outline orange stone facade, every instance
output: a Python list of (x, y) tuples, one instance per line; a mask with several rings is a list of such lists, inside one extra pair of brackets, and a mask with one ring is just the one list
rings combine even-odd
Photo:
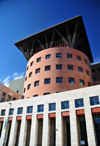
[[(28, 62), (24, 86), (24, 94), (23, 92), (24, 98), (34, 97), (35, 95), (40, 96), (45, 94), (46, 93), (51, 93), (49, 94), (71, 90), (86, 87), (93, 84), (91, 73), (90, 62), (87, 56), (83, 53), (82, 52), (72, 48), (64, 47), (56, 47), (52, 48), (49, 48), (39, 52), (32, 56)], [(56, 78), (58, 77), (62, 77), (62, 83), (56, 83)], [(48, 84), (44, 84), (44, 80), (50, 78), (50, 83)], [(56, 58), (56, 53), (61, 53), (62, 55), (62, 57), (58, 58)], [(74, 78), (74, 83), (69, 83), (69, 78)], [(45, 71), (45, 66), (50, 66), (51, 69), (47, 71)], [(62, 69), (56, 69), (56, 65), (62, 65)], [(68, 65), (72, 65), (73, 66), (73, 70), (69, 70), (68, 67)], [(67, 58), (67, 54), (72, 54), (72, 58)], [(46, 60), (46, 55), (51, 55), (51, 58), (47, 59)], [(82, 80), (84, 81), (84, 85), (82, 85), (80, 84), (80, 80)], [(35, 86), (35, 82), (38, 81), (39, 81), (39, 85), (37, 86)], [(39, 58), (41, 58), (41, 62), (37, 62), (38, 57)], [(40, 69), (40, 73), (36, 73), (37, 68), (38, 69)], [(77, 56), (81, 58), (81, 60), (77, 60)], [(78, 68), (82, 68), (82, 72), (79, 71)], [(30, 85), (30, 89), (28, 89), (28, 85)], [(29, 75), (31, 72), (31, 77), (29, 77)], [(32, 62), (32, 66), (31, 64)]]

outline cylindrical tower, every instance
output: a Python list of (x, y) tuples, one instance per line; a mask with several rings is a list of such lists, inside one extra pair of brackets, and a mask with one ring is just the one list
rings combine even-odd
[(75, 89), (86, 87), (92, 85), (92, 80), (91, 73), (90, 62), (93, 62), (93, 60), (90, 48), (85, 30), (82, 18), (83, 17), (79, 16), (74, 18), (54, 26), (50, 28), (22, 40), (16, 43), (15, 44), (23, 54), (27, 60), (28, 61), (25, 80), (24, 87), (24, 93), (23, 91), (24, 98), (34, 97), (44, 95), (60, 92)]

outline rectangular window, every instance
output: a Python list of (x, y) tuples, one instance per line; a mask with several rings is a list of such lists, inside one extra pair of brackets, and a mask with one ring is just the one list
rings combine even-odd
[(45, 66), (45, 71), (51, 70), (51, 66)]
[(76, 108), (80, 107), (84, 107), (84, 104), (83, 99), (79, 99), (75, 100), (75, 106)]
[(39, 73), (40, 73), (40, 68), (36, 69), (36, 74)]
[(81, 57), (79, 56), (77, 56), (77, 60), (81, 61)]
[(30, 65), (31, 67), (33, 64), (33, 62), (31, 62)]
[(99, 103), (99, 96), (93, 96), (95, 97), (90, 97), (90, 105), (98, 105)]
[(44, 84), (50, 84), (50, 78), (46, 78), (48, 79), (44, 79)]
[(44, 93), (44, 95), (49, 95), (50, 93), (49, 91), (48, 93)]
[(43, 112), (44, 110), (44, 105), (38, 105), (37, 113), (38, 112)]
[(63, 83), (63, 78), (61, 77), (56, 77), (56, 83)]
[(56, 109), (56, 103), (53, 103), (49, 104), (49, 111), (55, 111)]
[(41, 57), (39, 58), (37, 58), (37, 62), (40, 62), (41, 61)]
[(6, 110), (4, 109), (5, 110), (1, 110), (1, 116), (5, 116), (5, 114)]
[(80, 72), (84, 72), (83, 71), (81, 67), (78, 67), (78, 71)]
[(95, 71), (95, 69), (93, 69), (92, 72), (93, 74)]
[(39, 86), (39, 81), (35, 81), (34, 86), (34, 87)]
[(11, 95), (8, 95), (8, 99), (11, 100)]
[(27, 106), (27, 113), (32, 113), (33, 111), (33, 106), (29, 106), (28, 108)]
[(90, 82), (88, 82), (88, 86), (91, 86)]
[(3, 97), (6, 97), (6, 93), (4, 91), (2, 94)]
[(67, 54), (67, 58), (72, 58), (72, 54)]
[(13, 115), (14, 111), (14, 109), (9, 109), (9, 115)]
[(97, 81), (97, 77), (93, 78), (93, 81), (96, 82)]
[(31, 87), (31, 84), (29, 84), (27, 88), (28, 91)]
[(69, 109), (69, 101), (64, 101), (62, 102), (61, 103), (61, 109)]
[(84, 80), (81, 80), (80, 78), (80, 85), (84, 85)]
[(56, 69), (62, 69), (62, 65), (60, 64), (58, 65), (56, 65)]
[(27, 81), (27, 77), (25, 77), (25, 81)]
[(16, 100), (15, 96), (14, 98), (13, 96), (13, 100)]
[(1, 98), (1, 102), (4, 102), (5, 100), (5, 98)]
[(17, 114), (22, 114), (23, 112), (23, 108), (21, 107), (22, 108), (18, 108)]
[(68, 81), (70, 83), (75, 83), (74, 78), (69, 78)]
[(30, 74), (29, 72), (29, 77), (33, 76), (32, 75), (32, 71)]
[(68, 69), (71, 70), (73, 70), (73, 65), (68, 65)]
[(87, 64), (87, 62), (88, 61), (84, 60), (85, 64)]
[(86, 74), (89, 75), (89, 71), (86, 70)]
[(32, 96), (34, 97), (38, 97), (38, 94), (34, 95)]
[(62, 54), (60, 53), (56, 53), (56, 58), (61, 58), (62, 56)]
[(49, 55), (46, 55), (46, 59), (50, 59), (51, 57), (50, 53)]

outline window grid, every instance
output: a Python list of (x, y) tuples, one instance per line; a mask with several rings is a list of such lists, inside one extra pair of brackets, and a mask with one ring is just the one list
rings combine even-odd
[(69, 83), (75, 83), (74, 78), (70, 78), (68, 79)]
[(30, 78), (32, 76), (32, 72), (30, 72), (29, 75)]
[(65, 102), (61, 102), (61, 109), (69, 109), (69, 101), (63, 101)]
[(31, 84), (29, 84), (27, 88), (28, 91), (31, 87)]
[(49, 91), (48, 93), (44, 93), (43, 95), (49, 95), (50, 93)]
[(84, 80), (81, 80), (80, 78), (80, 85), (84, 85)]
[(36, 74), (39, 73), (40, 73), (40, 68), (36, 69)]
[(4, 109), (5, 110), (1, 110), (1, 116), (5, 116), (5, 114), (6, 110)]
[(55, 111), (56, 109), (56, 103), (53, 103), (49, 104), (49, 111)]
[(44, 79), (44, 84), (50, 84), (50, 78), (46, 78), (48, 79)]
[(96, 97), (90, 97), (90, 105), (98, 105), (99, 103), (99, 96), (94, 96)]
[(75, 106), (76, 108), (80, 107), (84, 107), (84, 104), (83, 99), (79, 99), (75, 100)]
[(32, 96), (34, 97), (38, 97), (38, 94), (34, 95)]
[(60, 53), (56, 53), (56, 58), (61, 58), (62, 56), (62, 54)]
[(67, 54), (67, 58), (72, 58), (72, 54)]
[(39, 57), (38, 59), (37, 57), (37, 62), (40, 62), (41, 61), (41, 57)]
[(79, 56), (77, 56), (77, 60), (81, 61), (81, 57)]
[(33, 62), (31, 62), (30, 65), (31, 67), (33, 64)]
[(45, 71), (51, 70), (51, 66), (45, 66)]
[(83, 71), (81, 67), (78, 67), (78, 71), (80, 72), (84, 72)]
[(43, 112), (44, 110), (44, 105), (38, 105), (38, 109), (37, 112)]
[(56, 79), (56, 83), (62, 83), (63, 82), (63, 78), (61, 77), (57, 77)]
[(28, 108), (27, 106), (27, 113), (32, 113), (33, 111), (33, 106), (29, 106)]
[(14, 109), (9, 109), (9, 115), (13, 115), (14, 111)]
[(73, 70), (73, 65), (68, 65), (68, 69), (71, 70)]
[(22, 108), (18, 108), (18, 110), (17, 114), (22, 114), (23, 112), (23, 108), (21, 107)]
[(56, 64), (56, 69), (62, 69), (62, 64), (58, 64), (57, 66)]
[(4, 91), (2, 94), (3, 97), (6, 97), (6, 93)]
[(46, 55), (46, 59), (50, 59), (51, 57), (50, 53), (49, 55)]
[(35, 81), (34, 86), (36, 86), (34, 87), (39, 86), (39, 81)]

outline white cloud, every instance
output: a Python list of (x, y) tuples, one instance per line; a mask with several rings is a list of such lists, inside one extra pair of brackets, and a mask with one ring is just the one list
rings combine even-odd
[[(24, 72), (20, 73), (16, 72), (12, 75), (7, 77), (3, 80), (3, 84), (8, 87), (9, 87), (9, 81), (15, 80), (21, 78), (25, 77), (24, 76)], [(1, 78), (0, 80), (1, 82)]]
[(17, 74), (14, 78), (14, 80), (19, 79), (24, 77), (24, 72), (20, 74)]
[(96, 58), (95, 60), (94, 58), (94, 63), (91, 63), (91, 65), (100, 63), (100, 58)]
[(9, 80), (10, 76), (6, 77), (3, 81), (4, 85), (8, 87), (9, 85)]

